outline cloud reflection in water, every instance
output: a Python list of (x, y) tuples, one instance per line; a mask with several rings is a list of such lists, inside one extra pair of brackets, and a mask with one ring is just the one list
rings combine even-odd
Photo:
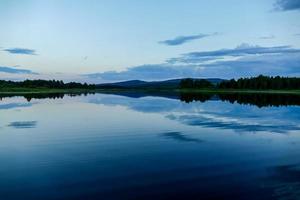
[(37, 121), (14, 121), (16, 122), (11, 122), (8, 126), (13, 128), (20, 129), (35, 128), (37, 124)]
[(180, 142), (190, 142), (199, 143), (203, 143), (204, 141), (200, 139), (194, 138), (187, 136), (180, 132), (164, 132), (166, 133), (161, 133), (160, 136), (168, 139), (173, 139)]
[(132, 98), (114, 95), (97, 95), (90, 99), (89, 103), (101, 104), (114, 106), (117, 105), (123, 106), (136, 111), (146, 113), (158, 113), (163, 115), (170, 120), (175, 120), (183, 124), (193, 126), (198, 126), (208, 128), (212, 127), (213, 128), (233, 130), (239, 132), (261, 132), (286, 133), (293, 131), (300, 130), (300, 106), (294, 106), (268, 107), (259, 108), (258, 106), (250, 105), (246, 105), (235, 103), (234, 104), (216, 99), (203, 102), (196, 101), (185, 103), (179, 100), (157, 97)]

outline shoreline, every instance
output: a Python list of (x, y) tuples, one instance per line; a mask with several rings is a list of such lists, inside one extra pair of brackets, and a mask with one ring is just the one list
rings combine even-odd
[(251, 90), (247, 89), (243, 90), (229, 89), (224, 90), (216, 89), (141, 89), (137, 88), (121, 89), (117, 88), (119, 89), (25, 89), (7, 90), (1, 91), (0, 89), (0, 95), (12, 95), (33, 94), (37, 94), (70, 93), (108, 93), (131, 92), (135, 92), (140, 93), (138, 92), (149, 93), (157, 92), (162, 93), (193, 93), (197, 94), (198, 93), (213, 93), (218, 94), (222, 93), (233, 94), (289, 94), (300, 95), (300, 90)]

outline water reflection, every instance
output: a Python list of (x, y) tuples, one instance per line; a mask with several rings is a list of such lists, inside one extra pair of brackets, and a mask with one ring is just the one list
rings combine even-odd
[(166, 133), (162, 133), (159, 135), (165, 138), (170, 139), (171, 139), (181, 142), (191, 142), (198, 143), (202, 143), (205, 141), (195, 138), (194, 138), (187, 136), (184, 134), (180, 132), (164, 132)]
[[(4, 200), (17, 199), (163, 199), (280, 199), (299, 199), (299, 167), (300, 137), (299, 133), (300, 119), (300, 106), (270, 106), (262, 107), (223, 101), (216, 95), (207, 97), (199, 95), (195, 98), (189, 97), (188, 103), (182, 98), (150, 96), (131, 97), (119, 95), (96, 94), (85, 97), (79, 96), (57, 100), (39, 99), (29, 103), (21, 97), (5, 99), (1, 102), (7, 108), (30, 103), (31, 107), (18, 111), (4, 109), (0, 110), (1, 122), (0, 147), (0, 160), (3, 161), (0, 166), (0, 195)], [(244, 134), (231, 134), (235, 132)]]
[(299, 165), (282, 165), (284, 166), (279, 166), (269, 169), (270, 174), (264, 183), (264, 187), (271, 189), (273, 193), (274, 198), (279, 199), (300, 199), (300, 170)]
[(188, 103), (172, 99), (154, 97), (136, 98), (130, 98), (122, 96), (108, 95), (104, 95), (100, 97), (98, 96), (91, 97), (89, 101), (91, 103), (107, 105), (113, 106), (120, 105), (135, 111), (146, 113), (159, 113), (163, 115), (167, 118), (189, 126), (196, 126), (210, 128), (214, 128), (226, 130), (232, 130), (239, 133), (260, 132), (287, 133), (291, 131), (300, 131), (300, 107), (296, 106), (270, 107), (265, 107), (261, 108), (257, 106), (252, 106), (238, 103), (232, 104), (226, 101), (222, 101), (214, 97), (209, 100), (203, 102), (199, 101), (192, 101)]
[(191, 115), (187, 114), (179, 115), (171, 114), (166, 117), (172, 120), (175, 120), (181, 123), (192, 126), (198, 126), (210, 128), (226, 129), (231, 130), (242, 133), (245, 132), (259, 132), (264, 131), (276, 133), (287, 133), (290, 131), (300, 130), (299, 124), (290, 123), (285, 121), (284, 123), (277, 123), (277, 120), (272, 121), (272, 116), (269, 116), (269, 121), (264, 123), (260, 123), (261, 120), (257, 119), (258, 120), (250, 120), (244, 116), (241, 116), (241, 118), (231, 118), (225, 115), (227, 114), (221, 115), (214, 115), (202, 113), (198, 114)]
[(186, 103), (190, 103), (194, 101), (206, 102), (207, 101), (213, 99), (217, 99), (218, 101), (218, 95), (210, 93), (180, 93), (180, 100)]
[(259, 93), (253, 94), (243, 93), (222, 93), (218, 94), (208, 93), (183, 93), (181, 94), (180, 95), (180, 100), (185, 101), (183, 102), (189, 103), (194, 101), (198, 101), (203, 102), (214, 99), (229, 102), (233, 104), (234, 103), (242, 104), (247, 105), (254, 105), (261, 108), (261, 107), (280, 106), (284, 106), (295, 105), (300, 106), (300, 95), (294, 94), (275, 94)]
[(9, 125), (8, 123), (8, 127), (16, 128), (17, 129), (24, 129), (31, 128), (35, 128), (37, 124), (37, 121), (17, 121), (13, 122), (12, 121)]
[[(286, 133), (300, 130), (300, 95), (285, 94), (281, 95), (277, 94), (216, 94), (200, 93), (196, 94), (186, 93), (177, 93), (171, 92), (167, 93), (157, 92), (159, 93), (133, 92), (127, 92), (123, 91), (113, 95), (102, 94), (92, 95), (87, 98), (88, 103), (97, 104), (102, 104), (108, 106), (114, 106), (119, 105), (135, 111), (146, 113), (162, 113), (167, 119), (176, 121), (189, 126), (196, 126), (210, 128), (215, 128), (227, 130), (233, 130), (240, 133), (247, 132), (261, 132)], [(63, 98), (66, 96), (74, 97), (83, 95), (87, 96), (89, 93), (79, 93), (71, 94), (54, 93), (50, 94), (24, 94), (23, 97), (30, 101), (33, 99), (52, 99)], [(0, 109), (27, 106), (31, 105), (13, 103), (13, 104), (0, 105)]]
[(30, 103), (8, 103), (6, 104), (0, 104), (0, 110), (5, 110), (17, 108), (20, 108), (29, 107), (33, 105)]
[(133, 98), (139, 98), (152, 96), (153, 97), (164, 97), (170, 99), (179, 99), (186, 103), (190, 103), (195, 101), (204, 102), (211, 100), (219, 100), (228, 102), (241, 104), (248, 105), (254, 105), (258, 107), (265, 107), (276, 106), (274, 107), (282, 106), (286, 106), (295, 105), (300, 106), (300, 94), (282, 94), (260, 93), (210, 93), (197, 93), (181, 92), (183, 93), (178, 92), (150, 91), (144, 92), (146, 91), (119, 91), (117, 92), (106, 92), (103, 94), (110, 94), (123, 96)]
[[(283, 106), (288, 106), (295, 105), (300, 106), (300, 95), (296, 94), (280, 94), (258, 93), (254, 94), (244, 93), (218, 93), (220, 94), (212, 93), (190, 93), (186, 92), (182, 93), (174, 92), (157, 92), (129, 91), (121, 91), (117, 92), (105, 92), (105, 94), (110, 94), (123, 96), (133, 98), (139, 98), (152, 96), (153, 97), (164, 97), (170, 99), (179, 99), (186, 103), (190, 103), (195, 101), (204, 102), (211, 100), (219, 100), (227, 102), (248, 105), (254, 105), (260, 108), (265, 107), (276, 106), (274, 107)], [(43, 93), (9, 94), (0, 94), (0, 101), (4, 98), (19, 96), (23, 96), (29, 102), (33, 99), (61, 99), (67, 96), (73, 97), (80, 96), (86, 96), (91, 94), (95, 94), (93, 91), (88, 93)]]
[(4, 99), (4, 98), (19, 97), (23, 97), (29, 102), (33, 99), (62, 99), (66, 96), (72, 97), (81, 96), (85, 96), (93, 94), (96, 94), (93, 92), (86, 92), (84, 93), (34, 93), (16, 94), (0, 94), (0, 101)]
[(259, 107), (267, 107), (274, 106), (278, 107), (279, 106), (290, 106), (295, 105), (300, 106), (300, 95), (292, 94), (219, 94), (219, 98), (223, 101), (227, 101), (231, 103), (245, 104), (250, 105), (255, 105)]

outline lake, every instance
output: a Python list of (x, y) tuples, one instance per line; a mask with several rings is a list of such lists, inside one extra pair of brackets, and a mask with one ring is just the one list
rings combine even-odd
[(0, 103), (0, 199), (6, 200), (33, 199), (123, 199), (263, 199), (300, 199), (300, 96), (282, 95), (235, 95), (145, 94), (125, 93), (117, 94), (101, 94), (67, 95), (58, 94), (46, 95), (2, 96)]

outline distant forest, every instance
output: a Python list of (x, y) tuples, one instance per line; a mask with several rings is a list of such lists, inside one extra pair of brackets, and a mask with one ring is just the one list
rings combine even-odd
[(180, 83), (180, 88), (189, 88), (198, 89), (204, 88), (227, 89), (238, 89), (261, 90), (269, 90), (267, 89), (277, 90), (290, 89), (288, 90), (296, 89), (300, 89), (300, 78), (279, 77), (279, 76), (274, 77), (270, 77), (261, 75), (257, 77), (247, 78), (241, 78), (237, 80), (233, 79), (229, 80), (225, 80), (215, 85), (208, 81), (204, 79), (192, 79), (190, 78), (186, 79), (182, 79)]
[(30, 80), (20, 81), (20, 82), (0, 80), (0, 88), (37, 88), (56, 89), (94, 89), (97, 87), (93, 84), (90, 84), (84, 83), (85, 84), (73, 82), (65, 83), (63, 81), (53, 80)]
[[(136, 84), (133, 84), (129, 86), (120, 86), (112, 84), (110, 87), (106, 87), (105, 89), (150, 89), (156, 90), (179, 89), (209, 89), (213, 90), (217, 89), (226, 90), (224, 89), (253, 90), (300, 90), (300, 78), (282, 77), (277, 76), (275, 77), (270, 77), (261, 75), (257, 77), (226, 80), (217, 83), (204, 79), (194, 79), (190, 78), (182, 79), (178, 81), (144, 82), (141, 84), (137, 84), (142, 81), (140, 81)], [(15, 88), (36, 89), (86, 89), (90, 90), (97, 89), (103, 89), (103, 85), (99, 85), (73, 82), (65, 83), (63, 81), (55, 80), (36, 80), (14, 81), (10, 81), (0, 80), (0, 90), (11, 90)], [(131, 81), (127, 81), (126, 83)]]

